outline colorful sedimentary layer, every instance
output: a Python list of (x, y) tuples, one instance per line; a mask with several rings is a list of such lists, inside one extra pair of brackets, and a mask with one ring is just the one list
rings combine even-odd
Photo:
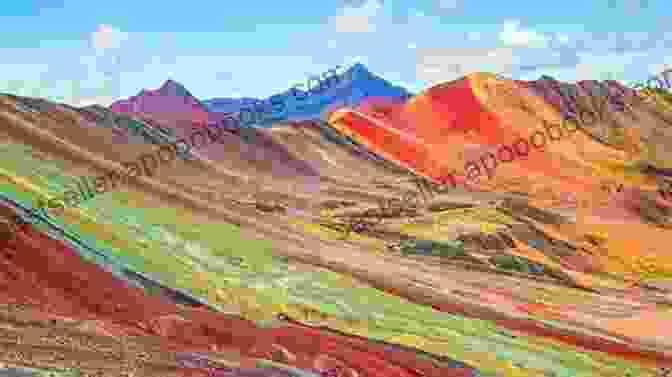
[[(15, 341), (1, 351), (8, 359), (19, 333), (73, 332), (62, 327), (74, 326), (103, 343), (120, 337), (121, 351), (107, 360), (104, 352), (90, 351), (102, 360), (83, 369), (106, 369), (123, 361), (134, 362), (143, 377), (171, 370), (163, 375), (205, 375), (207, 367), (232, 375), (315, 375), (336, 368), (342, 376), (622, 376), (655, 376), (656, 368), (672, 364), (670, 334), (665, 333), (672, 291), (667, 286), (672, 267), (663, 248), (668, 238), (665, 202), (656, 202), (654, 178), (627, 165), (628, 152), (598, 129), (577, 131), (481, 175), (465, 189), (443, 190), (433, 202), (390, 215), (379, 226), (342, 237), (343, 217), (368, 217), (380, 202), (414, 188), (406, 170), (449, 184), (446, 172), (464, 170), (464, 163), (563, 119), (558, 108), (522, 84), (479, 74), (431, 88), (405, 103), (371, 103), (334, 113), (330, 123), (307, 122), (227, 135), (226, 143), (159, 168), (156, 175), (94, 198), (77, 208), (30, 217), (27, 211), (41, 199), (59, 195), (77, 176), (98, 174), (144, 153), (161, 139), (179, 136), (177, 120), (157, 112), (119, 117), (106, 116), (105, 109), (87, 111), (50, 106), (45, 110), (22, 98), (0, 97), (0, 210), (8, 220), (18, 211), (22, 222), (2, 246), (2, 301), (27, 308), (46, 330), (7, 311), (1, 330)], [(642, 134), (656, 129), (662, 109), (633, 104)], [(452, 252), (423, 253), (408, 240), (450, 242)], [(138, 127), (136, 142), (112, 144), (106, 141)], [(599, 190), (602, 178), (625, 186), (609, 196)], [(579, 198), (559, 208), (555, 202), (569, 192)], [(68, 367), (41, 359), (32, 368)], [(142, 349), (162, 360), (142, 361)], [(393, 252), (396, 241), (406, 245), (403, 252)]]

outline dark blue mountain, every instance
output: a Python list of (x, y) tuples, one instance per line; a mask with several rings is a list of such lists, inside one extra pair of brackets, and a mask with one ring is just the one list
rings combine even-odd
[[(363, 64), (357, 63), (342, 74), (336, 79), (326, 80), (317, 88), (311, 87), (311, 91), (292, 88), (263, 100), (263, 104), (257, 106), (256, 111), (251, 105), (255, 99), (247, 98), (237, 99), (223, 98), (201, 101), (210, 111), (235, 113), (243, 110), (241, 117), (244, 123), (248, 123), (247, 118), (256, 125), (267, 126), (272, 123), (286, 121), (299, 121), (320, 119), (325, 110), (348, 106), (355, 106), (368, 97), (381, 97), (393, 100), (404, 101), (413, 95), (404, 88), (393, 85), (389, 82), (371, 73)], [(315, 86), (312, 82), (311, 86)]]
[(209, 111), (216, 112), (223, 112), (228, 113), (237, 112), (241, 109), (243, 105), (248, 105), (253, 104), (255, 101), (259, 101), (259, 99), (253, 98), (243, 97), (245, 98), (215, 98), (203, 101), (202, 102), (206, 107)]

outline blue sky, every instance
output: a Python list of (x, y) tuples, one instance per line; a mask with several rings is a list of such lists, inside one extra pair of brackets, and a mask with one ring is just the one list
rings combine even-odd
[(356, 61), (364, 63), (373, 72), (414, 92), (438, 82), (453, 80), (473, 71), (488, 71), (519, 79), (534, 79), (545, 73), (566, 81), (613, 78), (623, 81), (641, 80), (672, 65), (672, 3), (668, 0), (519, 1), (443, 0), (393, 1), (388, 0), (237, 1), (201, 1), (195, 2), (148, 1), (33, 0), (5, 2), (0, 17), (0, 91), (48, 98), (72, 104), (109, 104), (112, 100), (137, 94), (142, 88), (156, 89), (169, 77), (181, 83), (199, 98), (251, 96), (265, 97), (287, 89), (295, 83), (304, 82), (309, 74), (319, 74), (337, 65), (347, 66)]

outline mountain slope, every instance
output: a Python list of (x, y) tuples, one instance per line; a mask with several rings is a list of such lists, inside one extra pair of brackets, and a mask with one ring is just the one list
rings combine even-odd
[(215, 112), (232, 113), (236, 113), (240, 111), (244, 107), (251, 107), (256, 102), (260, 101), (259, 99), (247, 97), (242, 98), (215, 98), (209, 99), (202, 101), (209, 111)]
[[(255, 336), (235, 330), (255, 320), (262, 327), (279, 314), (299, 325), (341, 332), (351, 344), (360, 337), (419, 349), (447, 359), (441, 371), (408, 371), (415, 361), (396, 359), (398, 370), (379, 361), (392, 353), (382, 350), (373, 358), (355, 353), (337, 354), (340, 345), (313, 338), (312, 333), (280, 335), (284, 348), (292, 338), (300, 350), (322, 347), (361, 375), (471, 375), (457, 359), (475, 367), (481, 375), (534, 376), (543, 374), (609, 376), (629, 370), (636, 375), (652, 376), (654, 367), (670, 363), (670, 346), (665, 328), (667, 293), (633, 285), (633, 279), (659, 278), (670, 269), (659, 246), (668, 244), (665, 233), (645, 223), (627, 222), (602, 239), (567, 216), (551, 216), (550, 210), (513, 199), (512, 188), (525, 193), (557, 182), (563, 191), (592, 180), (587, 174), (597, 158), (612, 155), (615, 161), (625, 155), (584, 135), (550, 145), (547, 151), (534, 151), (520, 167), (501, 165), (491, 180), (501, 185), (482, 192), (459, 190), (443, 193), (439, 211), (407, 195), (415, 190), (406, 173), (379, 160), (386, 144), (365, 143), (367, 139), (352, 131), (352, 140), (321, 123), (306, 123), (228, 134), (221, 145), (224, 159), (206, 158), (199, 149), (192, 160), (178, 160), (158, 170), (154, 176), (92, 199), (82, 207), (51, 214), (51, 221), (161, 284), (180, 290), (249, 322), (224, 323), (230, 338), (213, 342), (209, 328), (192, 328), (198, 344), (236, 344), (239, 349), (248, 349)], [(51, 104), (43, 111), (20, 111), (12, 98), (1, 97), (0, 185), (5, 194), (24, 203), (35, 203), (38, 197), (58, 195), (78, 175), (95, 175), (140, 155), (157, 146), (109, 142), (116, 128), (92, 125), (82, 133), (87, 112)], [(460, 159), (458, 150), (446, 140), (454, 140), (460, 148), (467, 137), (476, 152), (536, 128), (538, 118), (554, 120), (558, 115), (551, 105), (508, 82), (504, 89), (517, 95), (507, 100), (482, 77), (468, 77), (468, 83), (444, 85), (402, 105), (391, 105), (376, 115), (373, 108), (360, 107), (367, 117), (382, 120), (361, 125), (374, 135), (376, 126), (414, 136), (418, 146), (438, 146), (426, 154), (444, 165)], [(406, 209), (390, 212), (379, 225), (344, 236), (338, 226), (350, 217), (370, 218), (384, 200), (401, 197)], [(646, 273), (614, 265), (618, 257), (647, 255), (641, 265), (655, 261), (661, 270)], [(424, 253), (427, 241), (451, 243), (458, 251)], [(547, 170), (535, 159), (548, 152), (557, 167)], [(657, 334), (639, 329), (636, 322), (643, 318), (659, 329)], [(644, 242), (622, 243), (635, 232), (642, 232)], [(172, 129), (176, 126), (166, 119), (146, 123)], [(252, 162), (242, 149), (267, 154)], [(308, 365), (314, 358), (300, 356), (293, 365)], [(309, 166), (316, 175), (299, 172), (298, 165)], [(461, 124), (460, 120), (484, 120), (481, 124)], [(162, 319), (168, 328), (181, 319)], [(418, 240), (414, 250), (408, 251), (408, 241)], [(404, 149), (392, 152), (413, 159)]]
[[(591, 126), (579, 127), (563, 120), (558, 110), (517, 82), (500, 80), (489, 74), (473, 74), (464, 79), (436, 86), (423, 92), (385, 118), (352, 110), (342, 110), (332, 116), (330, 123), (334, 128), (354, 138), (375, 152), (436, 182), (447, 184), (448, 194), (453, 186), (486, 192), (521, 192), (533, 203), (571, 213), (577, 224), (590, 224), (601, 231), (611, 228), (615, 235), (611, 244), (621, 255), (634, 262), (640, 258), (625, 247), (626, 241), (619, 236), (620, 224), (635, 227), (643, 234), (639, 247), (657, 251), (652, 254), (658, 262), (657, 277), (665, 276), (669, 261), (658, 245), (665, 233), (657, 233), (656, 226), (669, 227), (670, 203), (657, 196), (655, 179), (637, 167), (642, 151), (619, 149), (616, 144), (600, 142), (590, 127), (616, 127), (607, 121)], [(499, 153), (504, 146), (514, 146), (519, 138), (528, 139), (535, 132), (563, 124), (571, 127), (554, 127), (555, 136), (541, 149), (534, 150), (528, 146), (528, 154), (512, 150), (517, 156), (512, 162), (501, 162), (508, 155)], [(635, 104), (632, 111), (654, 120), (652, 125), (644, 116), (629, 124), (630, 129), (643, 133), (661, 128), (655, 121), (655, 112), (647, 104)], [(613, 261), (598, 261), (602, 257), (593, 259), (594, 266), (608, 264), (607, 269), (626, 275), (633, 273), (643, 276), (650, 276), (636, 263), (616, 266)], [(661, 214), (653, 224), (646, 211), (651, 196), (656, 204), (650, 210)], [(646, 141), (634, 132), (625, 138), (632, 145)], [(621, 187), (617, 190), (604, 191), (605, 184)], [(608, 113), (611, 119), (628, 115)], [(672, 140), (662, 138), (663, 145), (672, 145)]]
[(217, 117), (210, 114), (206, 107), (183, 86), (172, 80), (167, 80), (161, 87), (155, 90), (142, 90), (136, 95), (124, 100), (120, 100), (111, 104), (109, 108), (118, 113), (123, 113), (147, 116), (159, 120), (164, 120), (180, 124), (178, 128), (189, 128), (193, 123), (202, 124), (212, 123), (221, 120), (221, 117)]

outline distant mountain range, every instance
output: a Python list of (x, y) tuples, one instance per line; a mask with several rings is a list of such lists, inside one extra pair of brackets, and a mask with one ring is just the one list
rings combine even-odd
[[(214, 98), (201, 101), (195, 97), (182, 85), (172, 80), (168, 80), (157, 90), (141, 90), (136, 96), (114, 102), (109, 108), (115, 112), (147, 115), (155, 118), (174, 121), (190, 119), (197, 123), (217, 121), (223, 118), (225, 114), (236, 114), (246, 107), (252, 111), (254, 103), (264, 102), (264, 110), (255, 110), (262, 113), (260, 126), (268, 126), (273, 123), (288, 121), (300, 121), (320, 119), (325, 110), (332, 111), (342, 107), (354, 107), (369, 99), (380, 98), (397, 102), (402, 102), (411, 97), (411, 93), (403, 87), (393, 85), (388, 81), (373, 74), (363, 64), (357, 63), (340, 75), (334, 84), (320, 91), (308, 91), (292, 88), (265, 99), (249, 98)], [(283, 105), (270, 106), (271, 97), (275, 103)]]
[(232, 113), (239, 112), (242, 107), (246, 105), (250, 106), (256, 102), (261, 100), (256, 98), (246, 97), (241, 98), (215, 98), (202, 101), (205, 106), (211, 111), (216, 112)]

